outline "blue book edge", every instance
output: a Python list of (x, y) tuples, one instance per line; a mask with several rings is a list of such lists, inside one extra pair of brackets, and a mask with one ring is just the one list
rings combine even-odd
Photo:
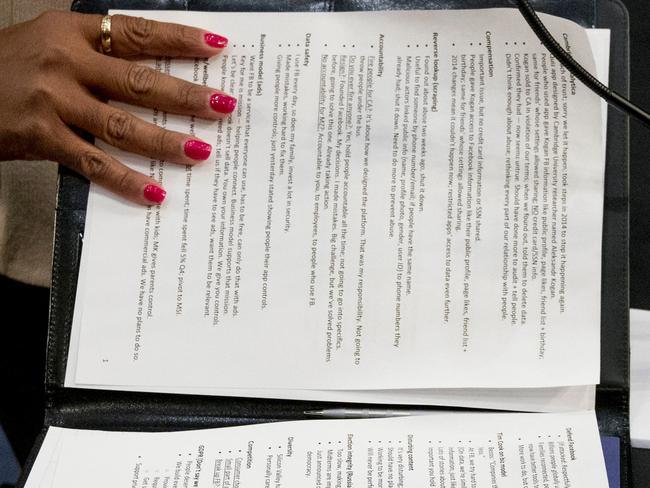
[(620, 440), (618, 437), (608, 436), (601, 436), (601, 442), (609, 485), (610, 488), (620, 488)]

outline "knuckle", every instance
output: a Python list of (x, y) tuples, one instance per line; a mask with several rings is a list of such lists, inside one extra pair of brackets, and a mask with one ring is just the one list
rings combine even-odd
[(153, 90), (156, 82), (156, 74), (154, 71), (147, 67), (135, 64), (131, 64), (127, 70), (125, 84), (126, 82), (126, 92), (136, 96), (148, 95)]
[(49, 26), (54, 25), (58, 25), (69, 16), (67, 13), (60, 11), (52, 10), (48, 10), (43, 12), (35, 18), (35, 21)]
[(51, 109), (55, 104), (56, 96), (56, 92), (52, 87), (52, 85), (45, 80), (37, 80), (33, 86), (29, 96), (28, 102), (29, 106), (35, 109)]
[(118, 192), (123, 194), (128, 192), (131, 187), (131, 174), (128, 169), (124, 168), (123, 170), (119, 172), (116, 176), (115, 184)]
[(35, 117), (23, 118), (3, 134), (0, 134), (0, 143), (5, 151), (12, 155), (12, 148), (19, 149), (15, 154), (15, 159), (34, 159), (32, 155), (51, 152), (57, 141), (53, 139), (52, 134), (55, 128), (51, 121), (45, 117)]
[(110, 170), (110, 162), (107, 157), (99, 153), (87, 151), (79, 155), (78, 166), (79, 171), (83, 174), (90, 180), (105, 180), (109, 174)]
[(27, 130), (26, 132), (32, 136), (38, 137), (39, 139), (48, 137), (52, 130), (52, 124), (48, 121), (45, 120), (40, 117), (36, 117), (38, 118), (31, 119), (27, 125)]
[(74, 54), (70, 46), (64, 43), (49, 43), (41, 47), (43, 48), (38, 51), (38, 62), (43, 73), (45, 73), (67, 69), (72, 64), (74, 64), (75, 58)]
[(28, 23), (30, 29), (35, 33), (30, 40), (30, 45), (34, 54), (36, 61), (43, 60), (61, 63), (69, 60), (73, 51), (78, 44), (77, 26), (71, 13), (50, 10), (43, 13)]
[(190, 45), (196, 42), (197, 34), (195, 29), (184, 25), (180, 25), (178, 29), (176, 36), (178, 41), (180, 41), (183, 46)]
[(106, 122), (105, 133), (107, 137), (110, 141), (123, 141), (132, 130), (133, 122), (131, 116), (124, 112), (116, 111), (110, 114)]
[(124, 36), (127, 43), (129, 43), (132, 49), (138, 52), (143, 52), (145, 48), (152, 40), (155, 25), (153, 21), (140, 17), (125, 16), (124, 19)]
[(188, 83), (184, 83), (179, 86), (177, 93), (177, 100), (183, 107), (196, 108), (201, 106), (203, 97), (201, 88)]
[(172, 133), (163, 129), (156, 131), (156, 132), (152, 139), (152, 149), (159, 155), (166, 155), (173, 151), (170, 150), (173, 144), (172, 138)]

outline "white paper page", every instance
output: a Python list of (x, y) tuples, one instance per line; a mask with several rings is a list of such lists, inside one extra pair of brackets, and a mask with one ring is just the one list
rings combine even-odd
[[(79, 329), (75, 327), (71, 338), (66, 377), (66, 386), (99, 389), (110, 389), (210, 395), (275, 398), (372, 403), (391, 403), (451, 406), (492, 409), (547, 412), (590, 410), (594, 408), (595, 390), (594, 386), (581, 386), (527, 389), (435, 389), (403, 390), (320, 391), (306, 390), (271, 390), (217, 389), (177, 387), (120, 386), (104, 385), (78, 385), (74, 383)], [(603, 83), (608, 84), (609, 66), (609, 50), (610, 34), (608, 29), (590, 29), (586, 31), (594, 56), (596, 67), (595, 75)], [(603, 144), (606, 137), (607, 105), (603, 100)]]
[(25, 488), (45, 488), (52, 487), (61, 451), (61, 446), (62, 440), (69, 434), (69, 430), (54, 427), (50, 427), (38, 451), (38, 454), (30, 470), (28, 479), (25, 484)]
[[(90, 199), (75, 322), (81, 326), (77, 383), (160, 386), (347, 389), (423, 388), (424, 387), (533, 387), (598, 383), (600, 256), (604, 158), (602, 158), (600, 101), (568, 76), (540, 46), (514, 10), (334, 14), (202, 14), (160, 12), (146, 14), (160, 19), (211, 26), (226, 24), (234, 34), (230, 53), (196, 68), (210, 84), (222, 85), (241, 100), (230, 124), (194, 122), (196, 134), (216, 146), (215, 162), (190, 170), (164, 165), (163, 177), (170, 201), (160, 208), (142, 209), (127, 205), (94, 188)], [(565, 37), (574, 54), (592, 72), (594, 67), (585, 32), (570, 22), (544, 17), (553, 32)], [(549, 117), (547, 140), (542, 129), (525, 128), (535, 120), (535, 104), (526, 117), (526, 98), (541, 105), (537, 113), (542, 124), (545, 104)], [(171, 74), (192, 77), (193, 62), (172, 62)], [(129, 164), (148, 172), (149, 162), (128, 155), (118, 155)], [(187, 131), (188, 119), (167, 118), (167, 128)], [(548, 69), (547, 103), (542, 83), (534, 83), (539, 70)], [(456, 94), (454, 130), (449, 127), (452, 86)], [(319, 205), (315, 246), (312, 246), (314, 201)], [(278, 85), (278, 111), (274, 116), (274, 85)], [(518, 133), (533, 146), (513, 142)], [(224, 229), (223, 248), (219, 251), (219, 229)], [(260, 39), (264, 41), (263, 63), (260, 68)], [(516, 83), (531, 83), (530, 93)], [(328, 74), (335, 62), (333, 86)], [(506, 81), (506, 58), (512, 71)], [(510, 115), (506, 116), (507, 99), (512, 103)], [(325, 65), (321, 92), (321, 62)]]
[[(386, 403), (455, 406), (490, 409), (547, 412), (594, 410), (595, 398), (595, 386), (581, 386), (527, 389), (452, 389), (388, 390), (333, 391), (293, 390), (263, 390), (187, 388), (181, 386), (168, 388), (140, 386), (78, 385), (74, 384), (78, 335), (78, 328), (74, 328), (72, 335), (66, 373), (66, 386), (99, 389), (110, 389), (210, 395), (274, 398), (371, 403)], [(595, 75), (603, 83), (608, 84), (609, 66), (609, 50), (610, 34), (608, 29), (588, 29), (587, 33), (594, 56), (596, 67)], [(607, 105), (603, 100), (603, 142), (606, 137)]]
[(561, 412), (594, 410), (595, 406), (595, 385), (580, 386), (549, 388), (539, 388), (479, 389), (475, 388), (455, 389), (426, 389), (360, 390), (318, 390), (278, 389), (209, 389), (177, 387), (118, 386), (92, 385), (75, 385), (81, 388), (185, 394), (305, 400), (314, 401), (335, 401), (340, 402), (415, 405), (429, 405), (527, 412)]
[(450, 486), (454, 482), (471, 486), (490, 486), (491, 482), (502, 488), (528, 486), (543, 479), (551, 486), (606, 488), (607, 482), (595, 418), (592, 412), (567, 414), (469, 414), (449, 413), (420, 417), (366, 420), (285, 422), (252, 426), (172, 433), (139, 433), (66, 430), (53, 488), (128, 486), (134, 488), (190, 483), (193, 487), (268, 486), (295, 488), (331, 486)]
[(642, 448), (650, 448), (650, 311), (631, 309), (630, 314), (631, 371), (630, 376), (630, 436), (633, 447)]
[[(587, 29), (586, 31), (594, 58), (595, 66), (594, 76), (603, 84), (608, 85), (609, 81), (610, 42), (610, 29)], [(604, 149), (603, 156), (605, 158), (607, 128), (607, 123), (608, 107), (607, 102), (601, 99), (602, 115), (602, 140)]]

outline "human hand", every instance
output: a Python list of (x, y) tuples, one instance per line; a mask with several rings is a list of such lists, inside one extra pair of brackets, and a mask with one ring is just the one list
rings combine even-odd
[(226, 38), (197, 28), (119, 15), (112, 16), (111, 56), (99, 53), (101, 16), (59, 12), (48, 12), (33, 20), (0, 31), (0, 63), (3, 73), (0, 78), (0, 159), (44, 159), (58, 162), (131, 201), (143, 204), (162, 203), (166, 193), (155, 180), (129, 168), (75, 134), (72, 128), (82, 129), (118, 148), (138, 154), (181, 164), (194, 164), (208, 158), (212, 149), (210, 145), (188, 135), (162, 129), (101, 101), (112, 99), (178, 114), (191, 115), (207, 119), (216, 119), (233, 112), (237, 100), (218, 90), (177, 79), (127, 60), (135, 56), (212, 57), (228, 44)]

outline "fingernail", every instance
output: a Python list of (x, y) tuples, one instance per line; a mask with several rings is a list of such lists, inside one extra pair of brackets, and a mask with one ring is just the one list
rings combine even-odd
[(204, 36), (205, 42), (210, 46), (216, 48), (225, 48), (228, 43), (228, 38), (212, 33), (206, 33)]
[(192, 159), (197, 160), (206, 160), (210, 155), (212, 148), (213, 147), (209, 144), (199, 140), (192, 139), (187, 141), (184, 145), (184, 151), (186, 155)]
[(166, 196), (166, 191), (157, 185), (149, 184), (144, 189), (144, 197), (151, 202), (158, 204), (162, 203)]
[(219, 94), (213, 94), (210, 99), (210, 104), (212, 108), (217, 112), (225, 114), (233, 113), (237, 104), (237, 100), (233, 97), (227, 95)]

